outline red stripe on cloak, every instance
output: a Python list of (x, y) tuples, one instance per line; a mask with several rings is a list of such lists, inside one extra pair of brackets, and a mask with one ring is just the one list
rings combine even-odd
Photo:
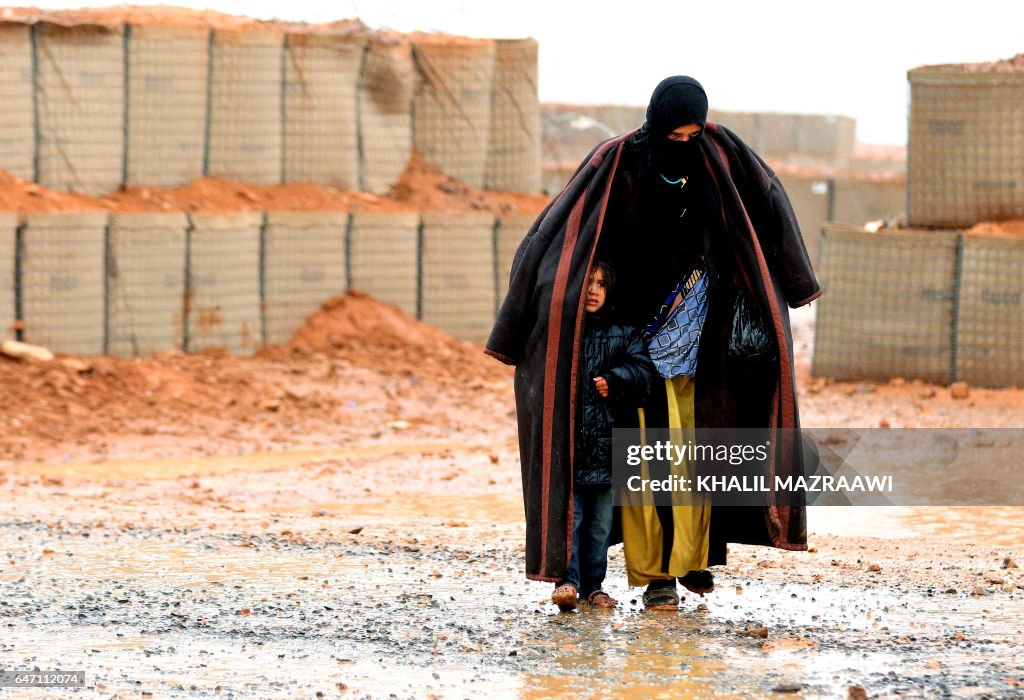
[[(585, 301), (585, 294), (581, 293), (578, 302), (572, 350), (570, 381), (569, 409), (570, 465), (573, 465), (575, 441), (576, 391), (578, 369), (579, 347), (581, 340)], [(595, 233), (584, 277), (584, 285), (588, 285), (593, 264), (604, 221), (611, 188), (621, 155), (624, 139), (619, 142), (604, 189)], [(567, 559), (571, 556), (574, 510), (572, 479), (570, 477), (569, 508), (567, 527)]]
[[(779, 400), (772, 400), (771, 428), (778, 426), (780, 419), (783, 426), (795, 427), (795, 410), (792, 392), (784, 391), (782, 387), (791, 385), (789, 348), (785, 342), (785, 331), (776, 301), (768, 267), (751, 221), (744, 205), (731, 179), (731, 171), (726, 154), (718, 142), (713, 143), (721, 159), (745, 221), (748, 236), (758, 264), (758, 270), (768, 303), (776, 335), (779, 352), (779, 380), (775, 393)], [(782, 547), (782, 522), (787, 522), (787, 540), (789, 507), (769, 505), (768, 512), (771, 519), (768, 523), (774, 545)], [(774, 444), (769, 465), (769, 478), (774, 492), (777, 458)], [(783, 430), (781, 450), (784, 455), (792, 448), (792, 436)], [(725, 210), (724, 199), (720, 198), (720, 206), (724, 224), (728, 226)], [(750, 282), (742, 265), (740, 267), (749, 288)], [(709, 171), (718, 186), (713, 170), (709, 166)], [(775, 440), (774, 429), (770, 440)]]

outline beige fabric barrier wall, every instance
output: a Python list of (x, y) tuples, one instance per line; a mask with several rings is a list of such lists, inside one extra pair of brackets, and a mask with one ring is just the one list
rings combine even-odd
[(412, 105), (417, 76), (410, 43), (378, 35), (369, 38), (359, 83), (359, 136), (361, 144), (360, 166), (361, 170), (360, 189), (379, 194), (386, 194), (397, 181), (407, 165), (413, 146)]
[(185, 213), (160, 213), (126, 214), (111, 214), (107, 276), (108, 294), (108, 354), (120, 356), (139, 356), (167, 350), (183, 350), (183, 307), (185, 295), (186, 230), (188, 223)]
[(418, 308), (419, 242), (420, 214), (415, 212), (405, 213), (355, 213), (351, 215), (348, 253), (350, 274), (349, 286), (398, 307), (408, 314), (416, 317)]
[(41, 22), (35, 26), (36, 40), (37, 89), (39, 144), (38, 181), (47, 187), (93, 195), (105, 194), (118, 188), (122, 183), (124, 144), (124, 58), (122, 29), (94, 26), (65, 27)]
[(812, 374), (843, 379), (887, 379), (894, 376), (946, 383), (952, 380), (952, 330), (958, 233), (901, 231), (874, 234), (838, 225), (828, 225), (822, 235), (821, 259), (818, 271), (823, 291), (817, 306)]
[(209, 348), (221, 348), (237, 354), (251, 354), (260, 346), (262, 334), (260, 300), (260, 240), (263, 215), (254, 211), (228, 215), (194, 214), (190, 216), (192, 226), (189, 247), (189, 287), (186, 293), (187, 313), (186, 350), (193, 351)]
[(0, 104), (0, 170), (5, 170), (23, 180), (30, 181), (34, 180), (34, 127), (31, 30), (27, 25), (0, 23), (0, 95), (4, 96)]
[(853, 225), (862, 225), (866, 222), (891, 219), (902, 216), (905, 209), (906, 188), (902, 182), (876, 181), (838, 177), (834, 179), (835, 195), (835, 205), (832, 220)]
[(149, 186), (168, 187), (182, 186), (203, 175), (207, 102), (207, 78), (210, 32), (207, 28), (154, 25), (139, 25), (128, 27), (127, 125), (126, 184), (133, 187)]
[(1015, 385), (1024, 387), (1024, 239), (1009, 238), (964, 236), (956, 339), (956, 364), (957, 378), (976, 385), (999, 386)]
[(14, 339), (16, 335), (14, 324), (16, 318), (14, 277), (15, 279), (16, 231), (18, 224), (18, 217), (15, 213), (0, 212), (0, 340), (7, 339)]
[(927, 66), (908, 71), (911, 93), (907, 158), (908, 178), (908, 219), (914, 226), (970, 226), (979, 221), (1024, 216), (1024, 108), (1024, 71), (974, 72), (959, 66)]
[(427, 212), (423, 214), (422, 289), (422, 320), (462, 339), (478, 342), (485, 340), (491, 329), (495, 316), (494, 243), (494, 216), (486, 213), (451, 213)]
[(492, 190), (536, 193), (541, 189), (541, 135), (538, 93), (538, 43), (532, 39), (518, 40), (496, 40), (495, 45), (495, 61), (493, 82), (489, 146), (485, 178), (485, 188)]
[(365, 43), (363, 38), (338, 34), (307, 34), (291, 33), (286, 36), (284, 50), (284, 180), (321, 183), (347, 189), (358, 189), (359, 175), (357, 100), (357, 88)]
[(497, 294), (496, 301), (499, 306), (507, 293), (513, 259), (519, 246), (537, 217), (533, 214), (522, 214), (520, 215), (507, 215), (498, 217), (496, 243), (496, 286)]
[(834, 115), (816, 115), (802, 114), (794, 115), (796, 132), (793, 155), (797, 157), (837, 166), (843, 166), (849, 163), (853, 152), (855, 141), (856, 122), (853, 118)]
[(414, 144), (426, 161), (454, 177), (476, 188), (484, 188), (491, 119), (491, 107), (495, 54), (495, 42), (482, 40), (464, 43), (442, 43), (428, 40), (413, 42), (415, 62), (422, 80), (414, 102)]
[(58, 353), (90, 355), (104, 353), (104, 243), (108, 218), (105, 212), (89, 213), (27, 214), (23, 240), (22, 283), (24, 338), (26, 342), (45, 346)]
[(264, 266), (264, 344), (275, 345), (287, 342), (310, 314), (314, 313), (324, 301), (345, 291), (347, 287), (345, 242), (348, 214), (340, 212), (271, 212), (266, 215)]
[(268, 31), (236, 31), (214, 30), (210, 74), (210, 118), (207, 175), (267, 185), (280, 184), (282, 175), (282, 34)]

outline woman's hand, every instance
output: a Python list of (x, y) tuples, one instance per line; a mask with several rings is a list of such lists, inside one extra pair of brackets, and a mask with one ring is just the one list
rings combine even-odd
[(609, 389), (607, 381), (604, 377), (600, 376), (594, 378), (595, 387), (599, 394), (603, 397), (607, 398), (609, 394)]

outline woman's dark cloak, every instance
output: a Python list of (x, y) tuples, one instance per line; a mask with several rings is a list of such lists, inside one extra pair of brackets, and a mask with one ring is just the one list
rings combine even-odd
[[(529, 579), (560, 582), (566, 573), (572, 538), (572, 457), (584, 291), (605, 221), (611, 188), (621, 164), (624, 145), (634, 132), (600, 143), (582, 163), (567, 186), (538, 217), (517, 250), (512, 267), (509, 288), (486, 346), (487, 353), (515, 367), (515, 389), (526, 521), (526, 574)], [(719, 211), (711, 212), (733, 252), (735, 281), (746, 288), (775, 333), (779, 348), (778, 378), (755, 385), (738, 382), (726, 353), (701, 350), (701, 370), (695, 404), (698, 427), (734, 427), (746, 418), (744, 406), (766, 405), (767, 426), (782, 429), (799, 428), (791, 335), (787, 305), (796, 309), (821, 295), (789, 199), (771, 169), (730, 130), (708, 122), (701, 145)], [(725, 563), (725, 542), (764, 545), (793, 550), (806, 550), (805, 508), (768, 503), (763, 507), (713, 507), (709, 564)], [(804, 474), (802, 445), (791, 430), (783, 430), (769, 461), (768, 477)], [(703, 335), (725, 343), (727, 314), (710, 312)]]

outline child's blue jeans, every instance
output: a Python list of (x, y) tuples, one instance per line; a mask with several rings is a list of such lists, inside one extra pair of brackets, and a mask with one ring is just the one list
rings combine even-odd
[(591, 593), (601, 589), (607, 568), (607, 555), (613, 520), (614, 492), (611, 486), (597, 486), (574, 490), (574, 513), (572, 551), (571, 558), (564, 583), (572, 585), (577, 589), (580, 597), (585, 598)]

